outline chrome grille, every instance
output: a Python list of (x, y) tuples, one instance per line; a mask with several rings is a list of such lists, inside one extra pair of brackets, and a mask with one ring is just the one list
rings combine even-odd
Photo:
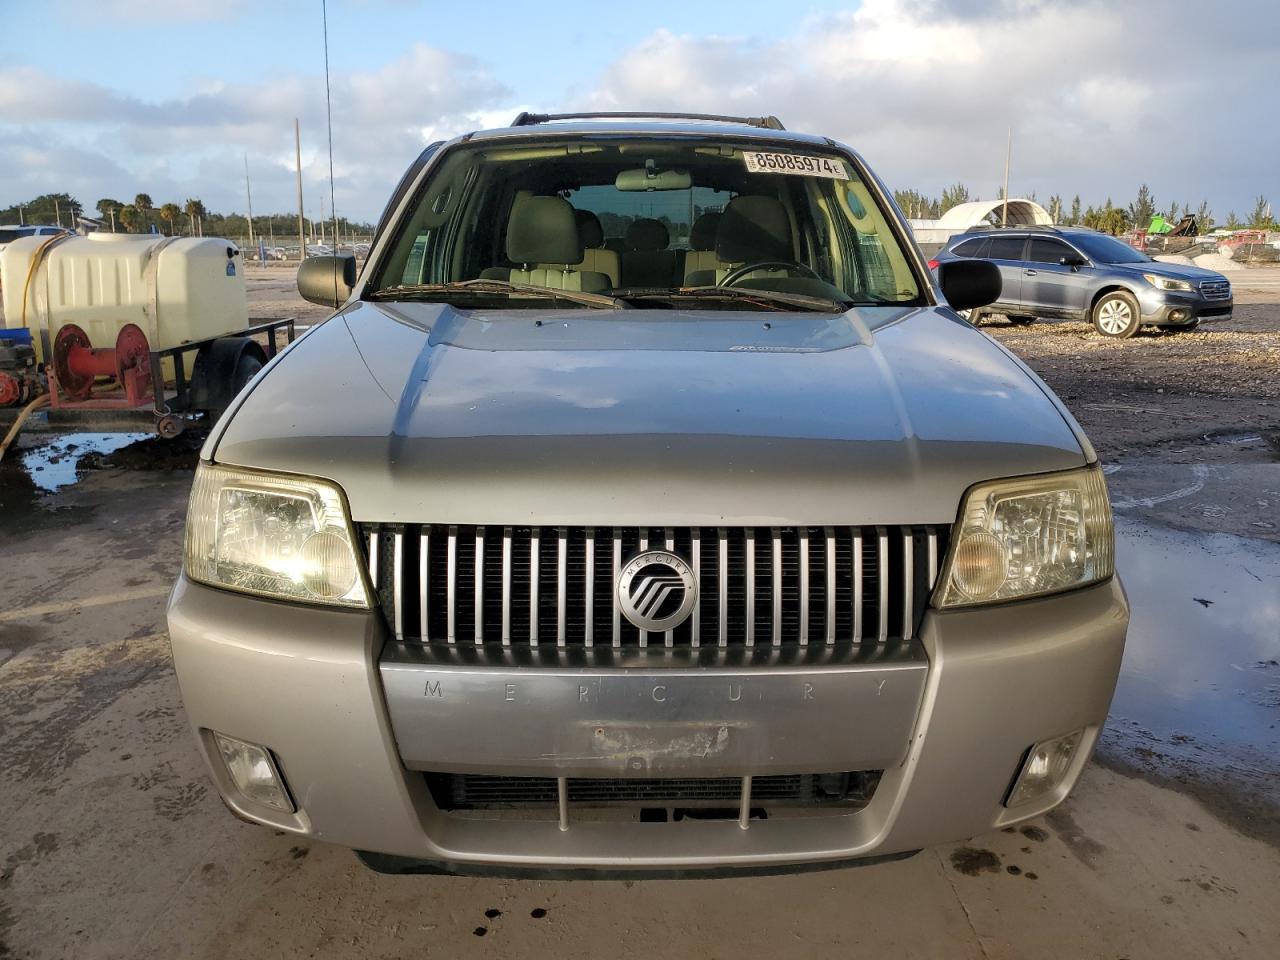
[[(361, 529), (369, 569), (386, 621), (397, 640), (465, 645), (576, 647), (589, 646), (812, 646), (911, 639), (916, 633), (945, 549), (946, 528), (886, 526), (848, 527), (696, 528), (535, 527), (364, 524)], [(620, 615), (614, 589), (621, 567), (635, 554), (657, 546), (672, 550), (688, 561), (699, 584), (699, 601), (689, 619), (669, 632), (642, 632)]]
[(1202, 295), (1206, 300), (1224, 300), (1230, 298), (1231, 294), (1231, 286), (1229, 281), (1225, 280), (1207, 280), (1199, 282), (1199, 288)]

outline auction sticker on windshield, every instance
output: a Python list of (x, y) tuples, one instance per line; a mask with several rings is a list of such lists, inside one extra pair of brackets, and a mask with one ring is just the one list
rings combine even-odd
[(744, 151), (744, 158), (747, 170), (752, 173), (777, 173), (823, 177), (835, 179), (848, 180), (849, 176), (844, 164), (836, 160), (826, 157), (750, 151)]

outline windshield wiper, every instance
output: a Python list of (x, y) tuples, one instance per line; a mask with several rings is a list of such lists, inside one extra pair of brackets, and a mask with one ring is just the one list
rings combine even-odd
[(628, 304), (616, 298), (602, 294), (557, 289), (524, 284), (516, 284), (502, 279), (481, 278), (469, 280), (429, 284), (400, 284), (369, 293), (366, 298), (370, 300), (448, 300), (457, 295), (466, 296), (483, 296), (487, 294), (502, 294), (526, 296), (574, 303), (595, 308), (628, 308)]
[(701, 286), (661, 290), (640, 288), (615, 292), (617, 298), (633, 302), (649, 300), (729, 300), (753, 303), (766, 309), (780, 311), (792, 308), (823, 312), (842, 312), (848, 308), (848, 303), (828, 298), (752, 288), (717, 286)]

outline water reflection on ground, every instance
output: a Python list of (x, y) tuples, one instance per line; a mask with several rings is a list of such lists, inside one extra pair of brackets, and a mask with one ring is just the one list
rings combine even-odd
[(1228, 782), (1280, 808), (1280, 545), (1226, 535), (1188, 534), (1134, 522), (1118, 522), (1117, 564), (1132, 605), (1132, 619), (1122, 671), (1101, 751), (1103, 758), (1122, 759), (1162, 776)]
[(36, 486), (47, 492), (55, 491), (62, 487), (77, 482), (79, 458), (90, 453), (107, 454), (154, 435), (145, 433), (72, 433), (58, 436), (25, 452), (22, 457), (22, 464)]

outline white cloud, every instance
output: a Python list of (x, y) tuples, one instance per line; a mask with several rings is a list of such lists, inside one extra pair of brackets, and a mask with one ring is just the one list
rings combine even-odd
[[(113, 156), (118, 162), (102, 164), (101, 184), (78, 188), (87, 206), (102, 195), (129, 196), (144, 189), (158, 197), (199, 196), (212, 210), (244, 209), (243, 154), (249, 154), (258, 211), (286, 211), (293, 205), (294, 117), (301, 121), (308, 214), (318, 213), (321, 181), (327, 203), (328, 156), (323, 76), (287, 75), (248, 84), (211, 80), (194, 82), (184, 95), (146, 102), (93, 83), (63, 79), (31, 67), (0, 68), (0, 131), (11, 141), (17, 128), (42, 145), (39, 163), (17, 164), (22, 173), (0, 184), (0, 206), (28, 197), (33, 193), (68, 189), (71, 182), (84, 182), (86, 155)], [(499, 105), (511, 95), (477, 60), (415, 43), (402, 57), (370, 71), (334, 75), (332, 88), (336, 193), (339, 212), (358, 219), (375, 217), (406, 166), (429, 141), (510, 119)]]
[(890, 184), (938, 193), (944, 185), (961, 179), (980, 195), (993, 196), (1002, 174), (1006, 131), (1014, 128), (1013, 191), (1081, 193), (1086, 200), (1129, 200), (1142, 182), (1150, 183), (1159, 201), (1209, 199), (1222, 219), (1230, 204), (1241, 208), (1260, 191), (1280, 192), (1274, 172), (1280, 133), (1261, 119), (1270, 116), (1280, 6), (1168, 0), (1156, 18), (1144, 4), (1052, 3), (1035, 0), (867, 0), (854, 12), (810, 19), (796, 33), (767, 42), (731, 37), (697, 37), (661, 30), (638, 42), (603, 73), (588, 99), (600, 109), (679, 109), (751, 115), (774, 112), (791, 128), (831, 135), (859, 149)]
[[(1013, 191), (1126, 201), (1147, 181), (1159, 202), (1209, 200), (1221, 220), (1232, 206), (1243, 212), (1260, 191), (1280, 200), (1275, 173), (1280, 134), (1270, 117), (1280, 4), (1206, 4), (1199, 0), (1166, 0), (1155, 17), (1150, 5), (1036, 0), (865, 0), (855, 11), (796, 20), (791, 32), (770, 37), (732, 33), (708, 36), (661, 30), (638, 39), (597, 76), (580, 75), (566, 63), (561, 101), (536, 105), (543, 109), (666, 109), (745, 114), (777, 113), (789, 127), (830, 135), (860, 150), (890, 185), (937, 192), (958, 179), (980, 196), (993, 196), (1001, 177), (1007, 128), (1014, 127)], [(110, 88), (19, 65), (0, 69), (0, 134), (8, 173), (0, 183), (0, 206), (48, 190), (73, 189), (86, 204), (103, 195), (199, 196), (215, 210), (243, 208), (243, 154), (248, 152), (255, 184), (255, 209), (287, 211), (293, 203), (293, 117), (302, 119), (306, 192), (313, 199), (328, 173), (323, 75), (294, 73), (264, 76), (254, 83), (190, 77), (182, 94), (143, 100)], [(417, 42), (396, 60), (333, 76), (334, 149), (339, 211), (373, 219), (408, 162), (430, 140), (505, 123), (519, 108), (516, 93), (498, 78), (497, 65)], [(124, 16), (152, 7), (138, 0), (108, 0)], [(195, 8), (185, 0), (169, 0), (167, 17)]]

